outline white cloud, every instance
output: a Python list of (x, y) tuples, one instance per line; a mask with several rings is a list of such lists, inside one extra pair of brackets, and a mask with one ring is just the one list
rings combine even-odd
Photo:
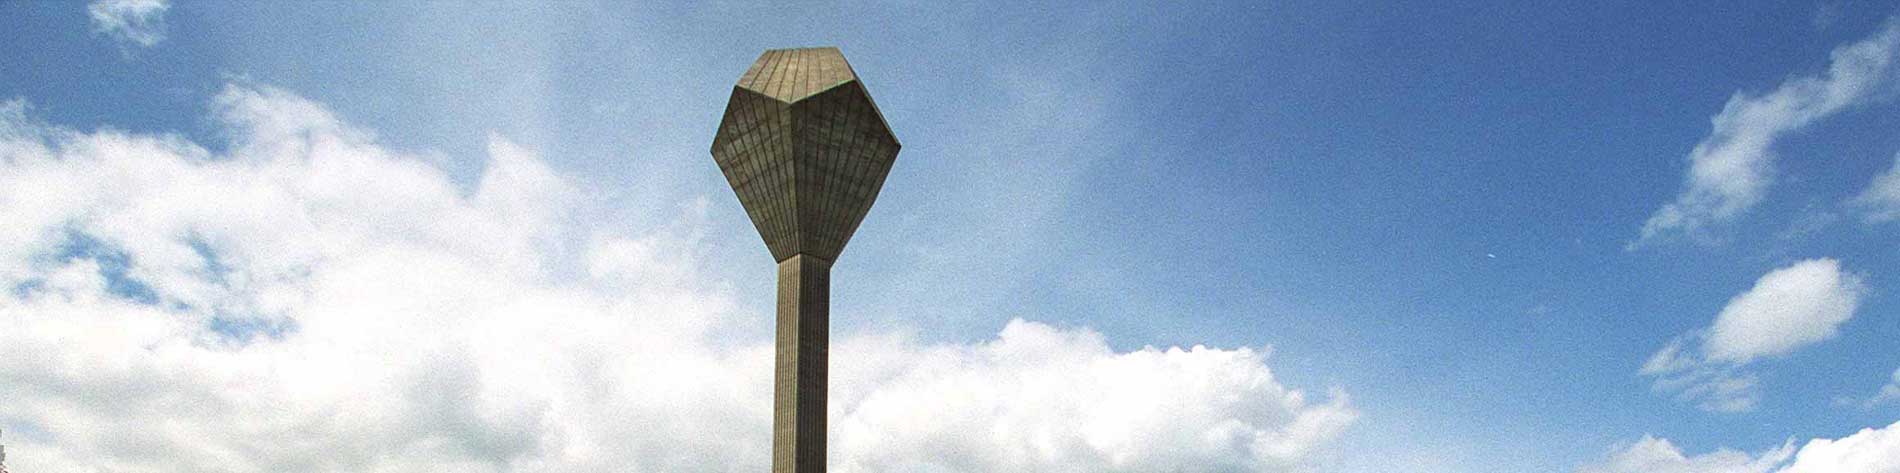
[(833, 430), (842, 454), (832, 458), (847, 471), (1175, 471), (1285, 471), (1298, 466), (1313, 450), (1355, 419), (1343, 396), (1335, 393), (1327, 404), (1312, 404), (1302, 393), (1286, 390), (1263, 365), (1265, 354), (1246, 349), (1227, 351), (1199, 347), (1143, 350), (1119, 354), (1110, 350), (1099, 335), (1084, 331), (1067, 331), (1019, 320), (1010, 323), (995, 341), (969, 346), (926, 346), (885, 338), (861, 339), (841, 346), (839, 351), (859, 354), (854, 358), (833, 358), (840, 377), (856, 381), (834, 392), (834, 414), (844, 414)]
[(1865, 429), (1841, 439), (1816, 439), (1809, 441), (1797, 451), (1793, 442), (1752, 455), (1747, 453), (1726, 449), (1695, 456), (1685, 456), (1681, 450), (1667, 440), (1646, 436), (1636, 443), (1613, 452), (1601, 463), (1580, 468), (1578, 473), (1900, 473), (1900, 422), (1878, 429)]
[(1894, 166), (1874, 179), (1851, 203), (1866, 213), (1864, 219), (1869, 223), (1882, 223), (1900, 219), (1900, 154), (1896, 154)]
[(1792, 464), (1777, 473), (1900, 473), (1900, 422), (1880, 429), (1865, 429), (1842, 439), (1815, 439), (1806, 444), (1796, 455)]
[(1657, 378), (1656, 389), (1676, 393), (1708, 410), (1730, 412), (1751, 410), (1759, 399), (1757, 375), (1746, 371), (1746, 366), (1760, 359), (1784, 356), (1796, 350), (1835, 337), (1841, 325), (1850, 320), (1866, 290), (1859, 277), (1843, 271), (1838, 260), (1823, 258), (1802, 261), (1766, 274), (1747, 291), (1731, 299), (1709, 327), (1676, 338), (1650, 358), (1639, 372)]
[[(213, 107), (232, 145), (216, 152), (176, 136), (65, 130), (33, 122), (21, 101), (0, 110), (0, 237), (0, 367), (0, 421), (9, 424), (12, 467), (21, 471), (759, 471), (770, 459), (771, 340), (750, 339), (771, 317), (744, 311), (737, 295), (707, 265), (704, 202), (688, 205), (665, 227), (629, 234), (582, 215), (592, 203), (531, 152), (498, 137), (491, 140), (489, 168), (472, 192), (463, 193), (425, 159), (389, 150), (316, 103), (267, 87), (229, 86)], [(1357, 415), (1339, 392), (1318, 401), (1278, 383), (1262, 350), (1192, 347), (1116, 352), (1093, 332), (1017, 320), (992, 340), (969, 344), (932, 344), (885, 332), (839, 337), (833, 350), (831, 461), (837, 471), (1298, 471)]]
[(97, 0), (88, 5), (88, 12), (93, 30), (123, 43), (135, 44), (142, 47), (151, 47), (165, 39), (164, 15), (170, 8), (169, 0)]
[(1754, 455), (1743, 452), (1725, 449), (1692, 457), (1685, 456), (1683, 452), (1670, 441), (1645, 435), (1642, 439), (1609, 455), (1602, 463), (1581, 468), (1578, 473), (1769, 473), (1793, 454), (1793, 445), (1789, 444)]
[(1712, 121), (1712, 131), (1687, 155), (1690, 165), (1680, 196), (1654, 213), (1644, 224), (1637, 245), (1676, 231), (1693, 234), (1709, 226), (1730, 221), (1760, 202), (1773, 180), (1774, 144), (1780, 137), (1836, 113), (1882, 96), (1879, 92), (1890, 89), (1896, 55), (1900, 53), (1900, 21), (1889, 21), (1883, 29), (1864, 40), (1832, 50), (1828, 69), (1822, 74), (1790, 78), (1766, 94), (1735, 93)]
[(1835, 337), (1839, 326), (1851, 318), (1865, 289), (1857, 276), (1843, 272), (1837, 259), (1824, 258), (1803, 261), (1765, 274), (1750, 290), (1730, 300), (1711, 326), (1704, 347), (1711, 360), (1744, 363), (1763, 357), (1786, 355), (1795, 349)]

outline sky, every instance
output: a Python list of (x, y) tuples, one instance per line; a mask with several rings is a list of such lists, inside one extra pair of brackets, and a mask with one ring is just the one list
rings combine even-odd
[(774, 264), (707, 151), (733, 84), (765, 48), (839, 46), (904, 146), (877, 202), (833, 270), (829, 466), (839, 472), (1079, 471), (1338, 472), (1900, 472), (1900, 125), (1900, 4), (1881, 2), (1077, 2), (856, 2), (356, 3), (103, 0), (86, 3), (0, 1), (0, 158), (0, 421), (10, 471), (132, 472), (149, 471), (760, 471), (769, 465)]

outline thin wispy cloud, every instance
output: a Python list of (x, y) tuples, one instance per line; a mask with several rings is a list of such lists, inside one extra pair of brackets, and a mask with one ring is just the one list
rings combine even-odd
[(1797, 350), (1836, 337), (1840, 326), (1851, 319), (1867, 289), (1859, 276), (1844, 271), (1837, 260), (1825, 258), (1802, 261), (1762, 276), (1751, 289), (1732, 298), (1709, 327), (1678, 337), (1649, 358), (1639, 373), (1656, 378), (1655, 388), (1695, 403), (1706, 411), (1733, 412), (1752, 410), (1759, 401), (1759, 379), (1748, 367), (1759, 360), (1785, 356)]
[(1831, 51), (1827, 68), (1822, 73), (1792, 77), (1769, 92), (1757, 94), (1737, 91), (1711, 120), (1713, 130), (1688, 154), (1689, 168), (1679, 196), (1649, 216), (1632, 248), (1671, 235), (1701, 236), (1710, 227), (1732, 222), (1762, 201), (1775, 179), (1776, 142), (1784, 136), (1845, 110), (1879, 99), (1894, 81), (1896, 55), (1900, 55), (1900, 21), (1887, 21), (1886, 26), (1869, 37)]
[(1864, 220), (1869, 223), (1882, 223), (1900, 220), (1900, 154), (1896, 154), (1894, 165), (1885, 172), (1875, 177), (1867, 187), (1851, 201), (1852, 205), (1863, 212)]
[(1877, 406), (1896, 402), (1900, 402), (1900, 369), (1897, 369), (1892, 375), (1888, 383), (1880, 388), (1880, 390), (1867, 400), (1864, 404), (1869, 407)]
[(156, 45), (165, 39), (165, 15), (171, 6), (168, 0), (96, 0), (86, 7), (93, 31), (123, 44), (149, 48)]
[(1835, 405), (1857, 407), (1864, 409), (1873, 409), (1893, 404), (1900, 403), (1900, 369), (1896, 369), (1890, 376), (1887, 382), (1876, 390), (1870, 395), (1864, 397), (1856, 396), (1843, 396), (1836, 398)]

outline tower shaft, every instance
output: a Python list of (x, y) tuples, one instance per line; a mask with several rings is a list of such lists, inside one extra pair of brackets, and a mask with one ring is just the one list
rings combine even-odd
[(832, 262), (814, 256), (798, 254), (778, 263), (777, 323), (773, 453), (773, 473), (823, 473), (826, 469), (826, 410), (827, 402), (829, 273)]

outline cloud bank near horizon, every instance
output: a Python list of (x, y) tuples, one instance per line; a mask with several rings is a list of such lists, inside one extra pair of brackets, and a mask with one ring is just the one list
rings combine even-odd
[(1869, 428), (1838, 439), (1819, 438), (1810, 440), (1796, 450), (1794, 441), (1753, 454), (1725, 448), (1698, 455), (1687, 455), (1669, 440), (1647, 436), (1632, 444), (1615, 450), (1599, 463), (1581, 468), (1577, 473), (1891, 473), (1900, 471), (1900, 457), (1892, 453), (1900, 450), (1900, 422), (1881, 428)]
[[(212, 116), (232, 142), (216, 150), (175, 135), (71, 130), (36, 121), (24, 100), (0, 105), (0, 209), (0, 317), (11, 324), (0, 336), (0, 369), (0, 419), (15, 427), (14, 467), (26, 471), (144, 470), (149, 471), (755, 471), (770, 461), (771, 340), (744, 338), (771, 319), (746, 312), (719, 275), (705, 273), (705, 202), (668, 211), (662, 227), (630, 231), (576, 216), (593, 203), (533, 152), (498, 136), (490, 139), (488, 168), (474, 189), (463, 191), (426, 159), (391, 150), (317, 103), (264, 85), (233, 84), (215, 97)], [(1061, 328), (1018, 319), (990, 340), (964, 344), (922, 343), (896, 332), (839, 338), (832, 373), (832, 466), (839, 471), (1300, 471), (1359, 415), (1340, 390), (1318, 398), (1279, 383), (1263, 350), (1196, 347), (1115, 351), (1087, 328)]]

